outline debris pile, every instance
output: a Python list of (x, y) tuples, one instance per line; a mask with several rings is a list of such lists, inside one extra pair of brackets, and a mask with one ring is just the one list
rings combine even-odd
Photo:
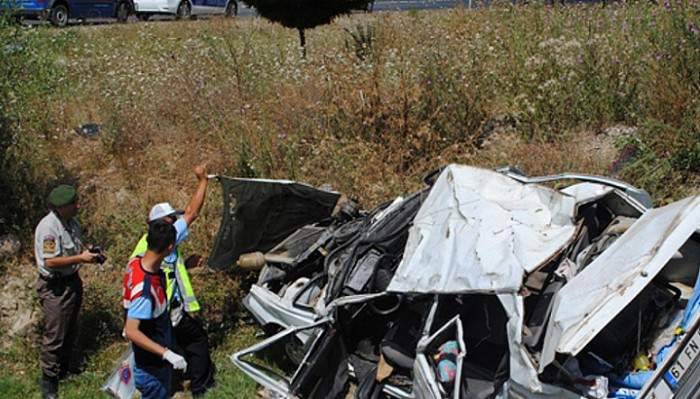
[[(427, 177), (424, 189), (365, 211), (338, 194), (291, 182), (266, 180), (224, 179), (225, 214), (212, 258), (219, 269), (237, 264), (259, 274), (243, 303), (269, 338), (231, 356), (234, 363), (255, 380), (276, 395), (307, 398), (343, 398), (351, 391), (356, 398), (469, 398), (514, 397), (589, 398), (673, 397), (693, 397), (700, 374), (700, 312), (700, 195), (655, 209), (646, 193), (617, 180), (596, 176), (566, 174), (531, 178), (510, 167), (495, 171), (451, 164)], [(558, 191), (539, 182), (580, 180)]]

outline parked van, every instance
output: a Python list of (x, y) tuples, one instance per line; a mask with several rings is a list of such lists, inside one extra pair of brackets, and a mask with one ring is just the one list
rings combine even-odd
[(120, 22), (125, 22), (133, 9), (133, 5), (132, 0), (0, 0), (0, 11), (6, 11), (11, 10), (18, 18), (39, 19), (47, 19), (55, 26), (62, 27), (66, 25), (70, 19), (109, 18), (115, 18)]
[(237, 15), (238, 7), (236, 0), (134, 0), (134, 6), (137, 17), (141, 20), (147, 20), (154, 15), (172, 15), (179, 19), (185, 19), (193, 16), (208, 15), (223, 15), (230, 17)]

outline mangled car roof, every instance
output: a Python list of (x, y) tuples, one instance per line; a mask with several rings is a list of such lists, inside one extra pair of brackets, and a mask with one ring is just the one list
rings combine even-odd
[(574, 238), (576, 230), (574, 222), (575, 199), (544, 186), (524, 184), (494, 171), (459, 165), (450, 165), (442, 172), (415, 218), (402, 260), (387, 291), (423, 293), (516, 292), (520, 289), (524, 276), (533, 271), (557, 254)]

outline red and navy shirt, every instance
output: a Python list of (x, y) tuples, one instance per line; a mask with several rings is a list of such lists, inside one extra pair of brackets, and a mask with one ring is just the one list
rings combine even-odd
[[(139, 330), (155, 342), (165, 347), (170, 347), (172, 343), (172, 335), (170, 319), (167, 312), (166, 281), (164, 272), (152, 273), (147, 271), (143, 268), (140, 257), (136, 257), (129, 262), (123, 284), (123, 305), (128, 319), (136, 319), (140, 321)], [(160, 368), (169, 365), (158, 356), (133, 345), (136, 365), (141, 368)]]

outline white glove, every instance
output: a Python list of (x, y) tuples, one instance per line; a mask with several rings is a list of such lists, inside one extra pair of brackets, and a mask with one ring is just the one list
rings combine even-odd
[(173, 368), (179, 370), (186, 370), (187, 367), (187, 363), (183, 357), (175, 353), (168, 349), (167, 348), (163, 355), (163, 359), (167, 361), (172, 364)]

